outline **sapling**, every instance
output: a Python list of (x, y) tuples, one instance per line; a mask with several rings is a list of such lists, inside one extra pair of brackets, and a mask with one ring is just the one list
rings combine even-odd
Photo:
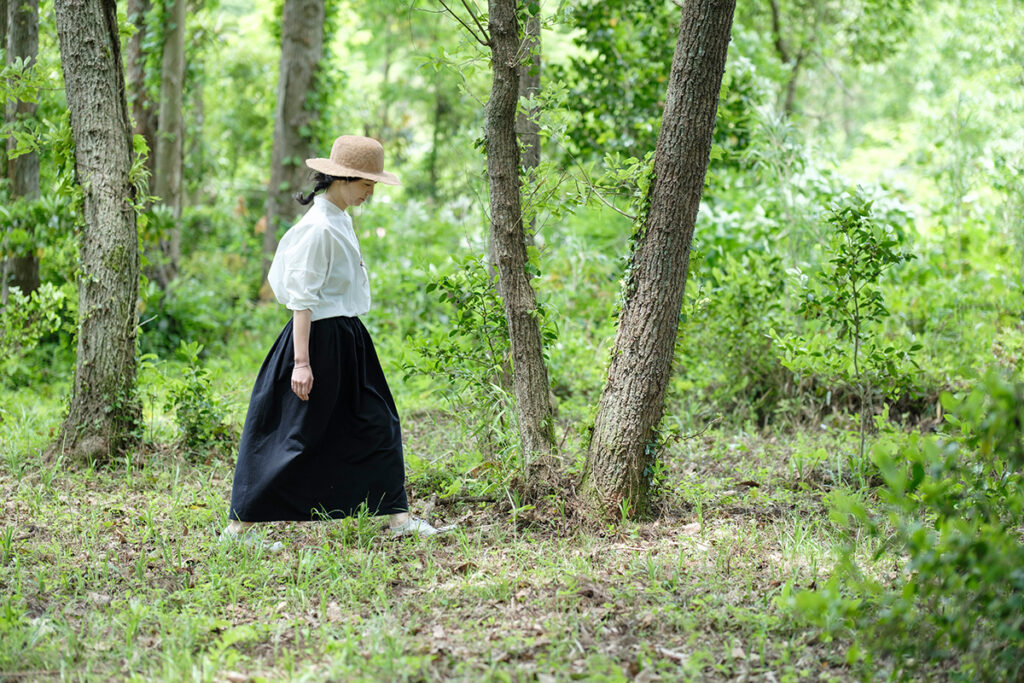
[(915, 344), (905, 349), (884, 345), (878, 334), (880, 325), (889, 315), (880, 286), (882, 273), (913, 258), (912, 254), (900, 250), (897, 236), (890, 226), (878, 223), (872, 215), (872, 202), (859, 192), (845, 195), (831, 207), (827, 219), (833, 231), (826, 247), (828, 261), (809, 284), (799, 310), (806, 318), (821, 320), (830, 339), (826, 340), (820, 335), (808, 335), (784, 340), (774, 337), (784, 352), (783, 364), (795, 371), (806, 370), (840, 380), (853, 388), (858, 398), (860, 435), (859, 462), (863, 461), (868, 419), (873, 391), (880, 389), (888, 398), (897, 398), (906, 380), (901, 374), (897, 363), (921, 347)]

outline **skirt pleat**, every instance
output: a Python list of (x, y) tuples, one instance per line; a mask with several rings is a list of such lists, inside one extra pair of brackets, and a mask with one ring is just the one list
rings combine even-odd
[(392, 514), (409, 510), (404, 485), (404, 465), (399, 417), (370, 336), (357, 317), (335, 317), (315, 321), (311, 324), (309, 351), (314, 382), (308, 401), (302, 401), (291, 391), (291, 377), (294, 361), (292, 321), (285, 326), (261, 367), (253, 389), (239, 447), (229, 518), (249, 522), (340, 518), (356, 514), (364, 505), (371, 515)]

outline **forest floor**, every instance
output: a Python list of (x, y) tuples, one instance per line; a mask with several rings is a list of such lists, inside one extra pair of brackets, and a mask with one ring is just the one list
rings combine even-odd
[[(381, 519), (355, 518), (336, 522), (265, 524), (266, 538), (284, 543), (282, 552), (218, 541), (230, 489), (231, 462), (188, 463), (179, 452), (154, 450), (103, 468), (76, 468), (5, 449), (0, 469), (0, 680), (364, 680), (634, 681), (709, 680), (849, 680), (864, 676), (846, 665), (846, 647), (793, 619), (780, 596), (821, 580), (848, 538), (826, 513), (831, 461), (819, 440), (710, 432), (672, 447), (656, 517), (645, 523), (621, 521), (602, 527), (580, 527), (554, 503), (542, 510), (491, 503), (448, 503), (412, 486), (414, 513), (428, 512), (436, 522), (458, 522), (457, 531), (436, 538), (390, 538)], [(408, 433), (431, 431), (431, 424), (409, 424)]]

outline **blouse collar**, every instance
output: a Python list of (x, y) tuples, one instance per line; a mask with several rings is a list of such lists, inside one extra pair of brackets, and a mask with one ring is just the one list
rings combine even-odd
[(314, 204), (330, 218), (338, 218), (344, 220), (348, 218), (347, 212), (339, 207), (325, 197), (327, 196), (321, 194), (314, 197)]

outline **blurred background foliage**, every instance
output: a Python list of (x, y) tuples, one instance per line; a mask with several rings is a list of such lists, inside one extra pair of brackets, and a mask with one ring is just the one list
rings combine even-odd
[[(917, 258), (885, 273), (879, 284), (891, 313), (878, 331), (887, 341), (921, 345), (920, 368), (892, 416), (917, 419), (928, 413), (942, 389), (956, 388), (993, 363), (1020, 371), (1024, 151), (1019, 134), (1024, 118), (1020, 9), (1012, 2), (773, 0), (738, 8), (723, 87), (709, 175), (698, 222), (670, 411), (685, 422), (716, 413), (735, 424), (782, 425), (821, 420), (851, 409), (849, 386), (783, 364), (784, 350), (774, 340), (818, 334), (813, 322), (798, 313), (806, 282), (827, 264), (828, 209), (841, 195), (857, 192), (871, 202), (871, 218)], [(457, 330), (463, 344), (478, 345), (456, 298), (437, 295), (486, 250), (486, 184), (479, 141), (489, 76), (487, 55), (450, 16), (421, 1), (387, 0), (373, 4), (336, 0), (328, 5), (328, 39), (314, 106), (317, 110), (314, 137), (325, 151), (337, 133), (362, 133), (381, 139), (404, 186), (383, 192), (354, 216), (373, 275), (375, 310), (370, 318), (395, 365), (424, 364), (408, 401), (430, 403), (429, 390), (445, 391), (449, 376), (416, 351)], [(630, 225), (642, 160), (655, 143), (674, 42), (676, 7), (668, 0), (546, 2), (543, 7), (542, 164), (524, 195), (527, 213), (535, 217), (535, 281), (551, 332), (548, 354), (555, 391), (567, 419), (585, 416), (600, 387)], [(180, 222), (185, 250), (180, 277), (165, 289), (142, 283), (140, 351), (172, 360), (181, 342), (202, 344), (205, 357), (230, 357), (243, 333), (265, 340), (283, 316), (258, 304), (260, 225), (269, 172), (280, 33), (280, 2), (255, 6), (235, 0), (207, 0), (190, 5), (186, 105), (186, 205)], [(42, 280), (63, 293), (62, 324), (19, 346), (17, 368), (67, 355), (73, 327), (76, 256), (73, 204), (62, 191), (69, 183), (68, 138), (50, 4), (43, 2), (38, 77), (42, 80), (37, 121), (4, 124), (12, 140), (36, 140), (42, 155), (42, 200), (2, 202), (7, 255), (33, 250), (41, 256)], [(143, 241), (154, 240), (173, 226), (173, 216), (156, 205), (139, 221)], [(1, 379), (10, 389), (24, 384), (26, 377), (11, 369)], [(462, 286), (480, 295), (488, 279), (473, 276)], [(146, 83), (152, 97), (160, 89), (158, 67)], [(56, 378), (66, 378), (71, 365), (58, 363)], [(24, 221), (37, 226), (27, 243)]]
[[(889, 611), (873, 647), (895, 628), (927, 625), (931, 651), (960, 647), (988, 674), (1012, 675), (1019, 654), (1020, 568), (990, 561), (980, 575), (963, 571), (975, 559), (1020, 540), (1019, 382), (1024, 378), (1024, 19), (1019, 0), (765, 0), (737, 6), (707, 181), (697, 225), (662, 436), (666, 444), (717, 421), (723, 430), (791, 435), (796, 447), (825, 432), (844, 445), (867, 433), (869, 447), (799, 456), (828, 470), (827, 486), (855, 486), (855, 501), (832, 501), (862, 523), (895, 533), (927, 581), (897, 597), (868, 576), (859, 587), (792, 595), (792, 604), (832, 630), (864, 628), (874, 609)], [(351, 212), (371, 278), (374, 308), (366, 318), (407, 425), (410, 486), (419, 491), (489, 493), (516, 475), (514, 413), (509, 408), (505, 328), (487, 267), (487, 186), (481, 142), (484, 105), (490, 82), (488, 55), (450, 16), (424, 0), (331, 0), (313, 135), (324, 155), (338, 133), (379, 137), (402, 188), (380, 188), (370, 203)], [(181, 219), (183, 254), (179, 275), (165, 290), (144, 279), (141, 289), (139, 345), (147, 440), (180, 443), (199, 464), (230, 452), (256, 370), (288, 313), (260, 299), (261, 221), (269, 178), (280, 43), (280, 1), (197, 0), (189, 5), (185, 121), (186, 202)], [(529, 267), (539, 296), (561, 451), (577, 467), (607, 366), (624, 265), (657, 134), (679, 14), (672, 0), (544, 0), (542, 7), (541, 163), (523, 194), (525, 214), (535, 220)], [(39, 60), (30, 71), (4, 66), (0, 85), (6, 99), (36, 92), (37, 117), (2, 124), (12, 152), (35, 146), (41, 155), (41, 200), (14, 200), (0, 179), (4, 255), (38, 254), (42, 287), (30, 296), (12, 291), (0, 320), (0, 425), (13, 422), (26, 401), (58, 403), (73, 374), (78, 259), (70, 142), (51, 5), (41, 4)], [(862, 280), (877, 314), (853, 331), (838, 324), (837, 274), (858, 266), (851, 254), (873, 242), (904, 257)], [(1011, 655), (987, 662), (988, 649), (969, 639), (970, 620), (981, 613), (996, 643), (1011, 642)], [(140, 217), (140, 240), (151, 244), (175, 225), (172, 214), (155, 206)], [(957, 580), (950, 620), (941, 624), (927, 616), (943, 582)], [(835, 215), (854, 210), (862, 235), (848, 244)], [(854, 347), (869, 355), (867, 370), (850, 368)], [(988, 613), (971, 596), (977, 589), (992, 597)], [(153, 64), (147, 90), (159, 93), (159, 69)], [(916, 518), (937, 524), (923, 541)], [(981, 512), (961, 524), (956, 516), (971, 506)], [(884, 646), (913, 652), (914, 644), (889, 640)], [(859, 500), (884, 502), (882, 517)], [(988, 491), (983, 507), (965, 489)], [(964, 539), (985, 536), (984, 553)]]

